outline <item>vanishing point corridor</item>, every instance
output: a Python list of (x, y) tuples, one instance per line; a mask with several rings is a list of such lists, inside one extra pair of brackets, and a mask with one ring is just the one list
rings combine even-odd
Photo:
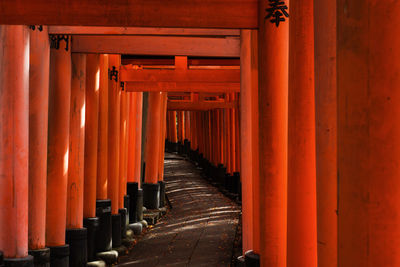
[(144, 267), (177, 266), (230, 266), (232, 259), (240, 212), (240, 207), (233, 201), (225, 196), (201, 176), (201, 171), (196, 166), (180, 157), (173, 154), (166, 154), (165, 169), (166, 195), (170, 203), (170, 210), (167, 215), (158, 222), (154, 227), (150, 229), (127, 256), (122, 257), (118, 266), (140, 266)]

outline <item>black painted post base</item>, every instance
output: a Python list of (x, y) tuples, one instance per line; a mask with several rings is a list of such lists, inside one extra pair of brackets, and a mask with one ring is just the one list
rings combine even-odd
[(124, 196), (124, 208), (127, 210), (126, 221), (127, 226), (129, 223), (129, 218), (130, 202), (130, 198), (128, 194)]
[(4, 256), (2, 251), (0, 251), (0, 267), (4, 267)]
[[(44, 249), (30, 250), (29, 250), (28, 254), (34, 257), (33, 258), (34, 267), (50, 267), (50, 249), (48, 248), (42, 248)], [(1, 267), (1, 263), (0, 265)]]
[(165, 196), (166, 185), (164, 181), (160, 181), (158, 182), (160, 186), (160, 201), (159, 208), (161, 208), (165, 206), (166, 205)]
[(96, 252), (101, 252), (108, 251), (112, 249), (112, 231), (111, 208), (111, 200), (107, 199), (108, 200), (96, 200), (96, 215), (99, 219), (98, 233), (96, 236)]
[(119, 214), (112, 214), (112, 246), (113, 248), (120, 247), (121, 245), (121, 215)]
[(160, 185), (159, 183), (153, 184), (147, 183), (143, 183), (142, 188), (143, 186), (143, 205), (148, 209), (158, 209), (160, 204)]
[(69, 257), (69, 262), (71, 266), (81, 267), (85, 267), (87, 262), (87, 229), (85, 228), (80, 228), (78, 229), (67, 229), (66, 232), (66, 243), (67, 245), (68, 243), (70, 252)]
[(126, 237), (127, 227), (127, 226), (129, 222), (127, 222), (127, 217), (128, 217), (127, 213), (127, 209), (125, 208), (121, 209), (119, 209), (119, 213), (121, 217), (121, 239), (125, 238)]
[(260, 265), (260, 256), (252, 251), (247, 251), (245, 254), (245, 266), (248, 267), (259, 267)]
[(136, 210), (136, 217), (138, 222), (142, 221), (143, 219), (143, 189), (138, 189), (137, 197)]
[(66, 245), (61, 246), (49, 247), (50, 251), (50, 266), (53, 267), (69, 267), (69, 256), (70, 252), (69, 249), (69, 245), (66, 244)]
[(32, 267), (34, 266), (33, 257), (30, 255), (26, 256), (28, 257), (20, 258), (5, 258), (4, 261), (4, 265), (1, 265), (0, 263), (0, 266), (11, 267)]
[(98, 233), (99, 225), (99, 219), (98, 217), (95, 217), (91, 218), (84, 218), (83, 222), (83, 226), (87, 229), (87, 258), (88, 262), (96, 260), (96, 237)]
[(129, 197), (129, 224), (137, 222), (137, 209), (138, 189), (138, 183), (134, 182), (128, 182), (127, 185), (127, 193)]

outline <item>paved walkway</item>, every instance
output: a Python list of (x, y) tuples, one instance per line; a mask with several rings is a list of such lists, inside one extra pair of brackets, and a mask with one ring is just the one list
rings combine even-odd
[(200, 172), (194, 165), (173, 154), (166, 154), (165, 169), (166, 192), (172, 207), (168, 214), (151, 229), (144, 236), (127, 256), (122, 257), (119, 266), (139, 266), (143, 267), (168, 266), (230, 266), (232, 255), (233, 247), (240, 209), (238, 205), (222, 194), (201, 177)]

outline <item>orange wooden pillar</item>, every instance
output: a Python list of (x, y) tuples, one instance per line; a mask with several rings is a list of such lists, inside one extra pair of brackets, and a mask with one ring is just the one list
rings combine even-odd
[(67, 204), (66, 223), (66, 242), (70, 247), (69, 264), (72, 266), (85, 266), (87, 261), (87, 229), (83, 227), (84, 174), (84, 155), (85, 121), (85, 98), (86, 76), (86, 54), (72, 54), (72, 68), (70, 109), (70, 114), (68, 166)]
[(109, 110), (109, 85), (109, 55), (103, 53), (100, 57), (100, 66), (99, 101), (98, 129), (97, 164), (96, 206), (96, 215), (99, 219), (98, 233), (103, 233), (96, 235), (96, 251), (99, 252), (110, 250), (112, 246), (112, 233), (111, 210), (111, 201), (108, 195), (109, 180), (108, 169), (108, 158), (109, 128), (108, 130), (109, 120), (108, 116)]
[(29, 84), (29, 200), (28, 204), (29, 208), (29, 223), (28, 240), (29, 254), (38, 260), (48, 263), (50, 250), (45, 247), (46, 198), (47, 170), (48, 107), (49, 95), (49, 75), (50, 53), (50, 45), (48, 35), (48, 29), (45, 25), (42, 31), (36, 30), (30, 31)]
[(7, 26), (1, 25), (0, 31), (0, 141), (0, 221), (0, 248), (4, 253), (6, 265), (11, 264), (33, 266), (33, 257), (28, 254), (28, 189), (29, 123), (29, 30), (27, 26)]
[(316, 138), (316, 166), (317, 210), (318, 266), (334, 267), (338, 266), (337, 259), (337, 184), (337, 99), (336, 76), (336, 1), (314, 1), (315, 57), (315, 86)]
[(160, 147), (159, 143), (161, 131), (160, 126), (161, 108), (162, 104), (160, 92), (149, 92), (148, 105), (147, 121), (147, 125), (145, 145), (145, 161), (146, 165), (145, 176), (145, 182), (142, 187), (143, 187), (143, 205), (147, 208), (151, 209), (155, 209), (159, 208), (160, 202), (160, 186), (158, 182), (158, 175), (159, 159)]
[(120, 154), (119, 167), (119, 213), (121, 216), (121, 238), (127, 237), (126, 236), (127, 225), (129, 224), (128, 205), (127, 186), (128, 164), (128, 130), (130, 122), (128, 114), (130, 102), (129, 101), (129, 94), (125, 91), (121, 91), (120, 117), (120, 139), (119, 152)]
[(108, 100), (108, 175), (108, 190), (107, 194), (109, 199), (111, 200), (112, 232), (112, 247), (117, 247), (121, 245), (121, 216), (119, 213), (119, 183), (120, 177), (119, 177), (120, 147), (120, 116), (121, 94), (121, 90), (118, 79), (118, 72), (121, 61), (121, 55), (109, 55), (109, 67)]
[(129, 144), (128, 173), (127, 194), (129, 197), (129, 223), (133, 223), (142, 220), (142, 213), (143, 193), (141, 188), (140, 190), (141, 174), (141, 163), (142, 117), (142, 101), (143, 93), (135, 92), (131, 94), (131, 100), (129, 108)]
[(400, 37), (393, 32), (399, 23), (400, 2), (393, 2), (389, 5), (385, 5), (380, 2), (370, 0), (346, 2), (341, 0), (337, 2), (337, 11), (342, 10), (346, 12), (337, 12), (337, 67), (338, 111), (338, 252), (338, 266), (400, 266), (400, 169), (398, 163), (400, 152), (400, 85)]
[[(260, 254), (261, 266), (269, 266), (282, 267), (286, 266), (287, 246), (287, 178), (288, 100), (288, 70), (289, 18), (282, 16), (283, 21), (274, 21), (274, 17), (266, 18), (269, 14), (266, 9), (271, 8), (268, 1), (259, 1), (259, 32), (258, 36), (259, 72), (259, 153), (260, 159), (259, 163), (260, 173), (259, 179), (260, 187)], [(289, 1), (285, 0), (283, 4), (289, 5)]]
[(172, 141), (171, 139), (172, 145), (172, 150), (176, 152), (178, 151), (178, 139), (177, 124), (177, 111), (172, 111), (170, 115), (171, 131)]
[(163, 92), (161, 94), (160, 123), (159, 156), (158, 178), (158, 182), (160, 185), (160, 208), (164, 207), (165, 205), (165, 187), (166, 185), (164, 181), (164, 168), (165, 146), (165, 138), (166, 120), (167, 98), (167, 93)]
[(313, 0), (307, 0), (301, 2), (295, 1), (291, 3), (290, 10), (291, 19), (290, 30), (289, 61), (289, 87), (288, 132), (288, 202), (287, 251), (287, 266), (317, 267), (317, 261), (316, 186), (315, 141), (315, 105), (314, 82), (314, 48), (313, 15)]
[(259, 184), (258, 176), (259, 170), (258, 159), (258, 68), (257, 31), (253, 30), (241, 30), (241, 91), (240, 112), (241, 122), (240, 126), (241, 166), (242, 192), (242, 220), (243, 250), (244, 253), (252, 249), (256, 254), (260, 254), (260, 224), (259, 211), (260, 207)]
[(88, 261), (92, 261), (95, 260), (96, 250), (96, 232), (99, 219), (96, 215), (96, 202), (97, 180), (98, 141), (99, 119), (99, 105), (100, 83), (100, 55), (96, 54), (88, 54), (86, 60), (86, 65), (85, 118), (84, 125), (85, 129), (84, 170), (84, 184), (83, 225), (87, 230), (87, 251)]
[(46, 236), (46, 246), (50, 247), (51, 255), (51, 265), (58, 266), (68, 266), (69, 248), (65, 243), (66, 216), (67, 204), (67, 192), (69, 160), (69, 135), (70, 113), (71, 79), (71, 49), (70, 51), (71, 40), (70, 36), (53, 36), (49, 37), (56, 40), (51, 48), (50, 61), (49, 121), (48, 128), (48, 155), (47, 178)]
[(98, 133), (98, 147), (97, 170), (97, 183), (96, 194), (97, 200), (107, 200), (108, 176), (108, 109), (108, 84), (109, 76), (108, 72), (109, 60), (109, 55), (103, 53), (100, 57), (100, 74), (99, 97), (99, 110)]

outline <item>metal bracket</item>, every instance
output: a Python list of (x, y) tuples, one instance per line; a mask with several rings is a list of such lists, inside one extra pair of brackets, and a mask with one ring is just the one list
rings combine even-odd
[(50, 35), (50, 47), (55, 49), (59, 49), (60, 47), (60, 42), (65, 40), (66, 44), (65, 50), (68, 51), (69, 47), (69, 35)]
[[(37, 28), (39, 31), (43, 31), (43, 26), (42, 25), (38, 25)], [(34, 31), (36, 28), (36, 26), (34, 25), (30, 25), (29, 28)]]
[(117, 71), (115, 66), (113, 66), (111, 70), (109, 68), (108, 72), (110, 81), (111, 80), (113, 80), (113, 76), (116, 83), (117, 81), (118, 83), (118, 69)]

